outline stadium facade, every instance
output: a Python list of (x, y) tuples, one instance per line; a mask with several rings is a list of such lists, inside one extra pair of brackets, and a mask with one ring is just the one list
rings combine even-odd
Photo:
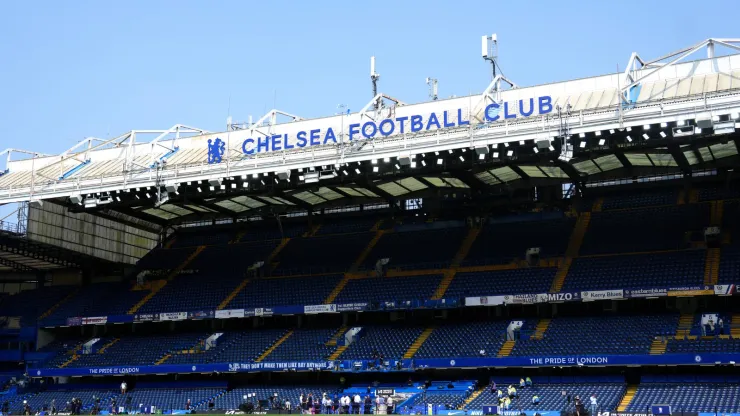
[[(498, 75), (482, 94), (410, 105), (380, 92), (359, 112), (308, 120), (274, 109), (253, 124), (229, 123), (227, 132), (214, 133), (180, 124), (166, 130), (133, 130), (112, 140), (88, 139), (58, 156), (8, 149), (6, 170), (0, 176), (0, 203), (27, 203), (28, 223), (0, 229), (0, 266), (6, 295), (0, 302), (8, 348), (0, 350), (9, 377), (28, 379), (5, 390), (9, 409), (42, 408), (57, 398), (83, 398), (87, 410), (131, 411), (234, 410), (248, 402), (260, 408), (285, 408), (285, 399), (297, 404), (301, 393), (371, 396), (372, 406), (361, 404), (357, 411), (448, 414), (516, 411), (529, 414), (566, 411), (663, 414), (739, 411), (740, 381), (733, 368), (740, 358), (740, 317), (736, 302), (740, 255), (737, 243), (740, 185), (732, 172), (740, 163), (737, 145), (740, 116), (740, 55), (715, 55), (715, 48), (738, 50), (738, 39), (710, 39), (649, 62), (633, 53), (623, 73), (523, 88)], [(531, 375), (536, 383), (499, 397), (490, 380), (502, 390)], [(395, 409), (373, 400), (393, 396)], [(117, 387), (122, 379), (131, 384), (132, 392)]]

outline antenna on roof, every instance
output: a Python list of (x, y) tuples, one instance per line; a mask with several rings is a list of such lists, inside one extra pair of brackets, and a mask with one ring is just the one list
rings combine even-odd
[(428, 93), (429, 97), (433, 100), (437, 100), (438, 98), (438, 80), (433, 78), (427, 77), (426, 79), (426, 83), (429, 87), (429, 91)]
[(495, 79), (496, 75), (496, 71), (498, 54), (497, 35), (493, 34), (489, 36), (485, 35), (482, 36), (482, 55), (483, 59), (490, 62), (492, 66), (492, 79)]
[[(370, 77), (372, 82), (373, 88), (373, 97), (374, 99), (377, 95), (377, 81), (379, 80), (380, 76), (375, 70), (375, 56), (371, 56), (370, 63)], [(376, 110), (378, 109), (378, 102), (376, 101), (374, 105)]]

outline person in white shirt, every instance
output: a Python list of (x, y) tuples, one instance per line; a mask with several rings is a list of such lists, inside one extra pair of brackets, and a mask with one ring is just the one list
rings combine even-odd
[(597, 401), (595, 394), (591, 394), (593, 395), (590, 398), (590, 415), (592, 416), (596, 416), (598, 412), (598, 408)]
[(343, 395), (341, 399), (341, 408), (342, 408), (341, 412), (345, 414), (349, 414), (350, 401), (349, 397), (347, 395)]
[(127, 384), (124, 380), (124, 382), (122, 382), (120, 387), (121, 391), (121, 394), (126, 394), (127, 388)]
[(386, 403), (387, 407), (387, 414), (392, 414), (393, 412), (393, 400), (392, 396), (389, 396), (387, 399)]
[(291, 410), (291, 403), (288, 398), (287, 400), (286, 398), (285, 404), (285, 408), (289, 413)]
[(355, 394), (353, 400), (353, 407), (352, 412), (355, 414), (359, 414), (360, 406), (362, 401), (360, 396), (358, 395), (360, 394)]

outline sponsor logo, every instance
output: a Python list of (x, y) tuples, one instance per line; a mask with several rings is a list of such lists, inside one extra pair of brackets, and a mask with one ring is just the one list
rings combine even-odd
[(214, 164), (221, 163), (223, 156), (225, 152), (225, 143), (219, 137), (214, 140), (208, 139), (208, 164)]
[(82, 325), (102, 325), (106, 323), (107, 323), (107, 317), (82, 317), (81, 320)]
[(245, 316), (245, 309), (231, 309), (229, 310), (219, 310), (215, 312), (215, 319), (241, 318)]
[(188, 312), (168, 312), (166, 313), (161, 313), (160, 312), (159, 317), (161, 321), (173, 321), (186, 320), (188, 316)]
[(310, 305), (304, 306), (304, 314), (331, 313), (337, 312), (337, 304), (324, 304), (322, 305)]

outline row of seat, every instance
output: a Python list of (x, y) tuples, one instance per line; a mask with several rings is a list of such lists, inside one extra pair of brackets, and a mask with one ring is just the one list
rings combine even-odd
[[(98, 399), (103, 410), (108, 410), (114, 399), (117, 406), (129, 409), (154, 406), (160, 410), (185, 409), (189, 400), (192, 409), (205, 409), (211, 401), (216, 409), (235, 410), (246, 400), (255, 403), (275, 397), (281, 403), (288, 401), (295, 405), (300, 402), (300, 396), (312, 396), (316, 401), (325, 395), (335, 400), (344, 393), (338, 385), (254, 385), (228, 389), (224, 387), (135, 388), (123, 394), (116, 389), (97, 389), (76, 385), (20, 396), (6, 397), (12, 412), (22, 413), (23, 399), (27, 401), (33, 412), (53, 405), (61, 412), (73, 397), (82, 400), (84, 410), (89, 411)], [(673, 413), (690, 412), (737, 412), (740, 407), (740, 384), (720, 382), (697, 382), (685, 383), (644, 381), (637, 388), (632, 399), (624, 403), (627, 412), (641, 412), (656, 404), (670, 405)], [(512, 401), (511, 409), (573, 411), (576, 398), (580, 398), (588, 410), (591, 398), (595, 396), (598, 411), (616, 411), (627, 389), (624, 382), (576, 382), (540, 383), (535, 376), (534, 385), (524, 388), (517, 386), (517, 398)], [(449, 382), (440, 382), (418, 392), (404, 403), (397, 398), (397, 411), (403, 412), (403, 407), (434, 405), (445, 405), (451, 408), (460, 408), (472, 390), (462, 388), (448, 389), (443, 385)], [(483, 387), (464, 407), (470, 410), (479, 410), (484, 406), (498, 403), (498, 392), (488, 387)], [(510, 381), (498, 378), (496, 387), (505, 390)], [(364, 387), (345, 390), (360, 393), (364, 397), (367, 393)], [(539, 399), (539, 404), (534, 404), (532, 399), (536, 395)]]
[[(134, 335), (116, 337), (106, 336), (96, 342), (90, 354), (80, 354), (81, 345), (89, 339), (58, 339), (40, 350), (57, 354), (46, 366), (87, 367), (114, 365), (151, 365), (156, 363), (179, 364), (194, 364), (236, 362), (252, 362), (267, 352), (279, 339), (283, 341), (262, 359), (266, 362), (306, 361), (325, 361), (337, 351), (336, 343), (329, 343), (336, 335), (345, 335), (334, 327), (302, 329), (258, 329), (246, 331), (225, 331), (213, 342), (205, 342), (213, 333), (197, 332), (173, 334)], [(735, 352), (740, 350), (740, 340), (727, 338), (677, 340), (675, 336), (680, 315), (666, 314), (662, 315), (628, 315), (573, 318), (561, 317), (545, 321), (534, 319), (524, 320), (510, 356), (534, 356), (602, 354), (635, 355), (648, 354), (654, 338), (669, 339), (666, 353), (721, 352)], [(453, 358), (495, 356), (501, 349), (508, 335), (509, 320), (453, 322), (430, 327), (409, 325), (373, 325), (361, 326), (362, 330), (338, 358), (351, 360), (368, 359), (381, 355), (388, 359), (400, 359), (410, 350), (415, 359), (432, 358)], [(420, 345), (410, 348), (425, 330), (429, 332)], [(728, 318), (727, 327), (733, 324)]]

